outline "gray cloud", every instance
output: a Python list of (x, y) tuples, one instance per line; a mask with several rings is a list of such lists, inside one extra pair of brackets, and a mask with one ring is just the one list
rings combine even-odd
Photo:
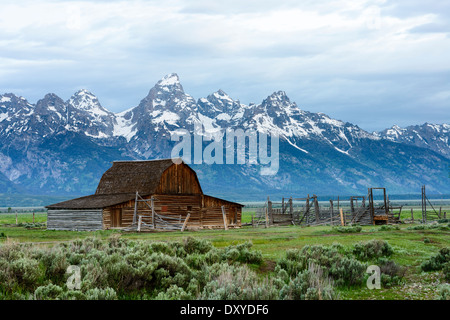
[(203, 97), (220, 88), (243, 103), (260, 102), (275, 90), (283, 90), (303, 109), (327, 114), (339, 119), (356, 123), (367, 130), (380, 130), (395, 123), (401, 125), (429, 122), (450, 122), (446, 108), (450, 103), (448, 76), (450, 72), (448, 26), (449, 5), (441, 2), (363, 0), (353, 1), (236, 1), (155, 1), (41, 1), (38, 6), (34, 1), (7, 1), (3, 4), (0, 25), (0, 92), (15, 92), (35, 102), (51, 91), (66, 99), (78, 89), (87, 88), (96, 94), (103, 105), (117, 112), (137, 105), (155, 83), (167, 73), (178, 72), (186, 92), (197, 98)]

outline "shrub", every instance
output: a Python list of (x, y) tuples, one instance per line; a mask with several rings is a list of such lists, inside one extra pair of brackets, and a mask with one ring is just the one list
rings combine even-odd
[(347, 227), (342, 226), (336, 227), (336, 226), (332, 228), (332, 231), (342, 233), (357, 233), (361, 232), (362, 228), (361, 226), (356, 225), (354, 226), (345, 226)]
[(380, 258), (377, 263), (380, 267), (381, 275), (381, 282), (384, 287), (390, 287), (401, 284), (403, 282), (406, 271), (406, 268), (400, 266), (393, 261), (385, 258)]
[(114, 289), (108, 288), (104, 289), (94, 288), (93, 289), (89, 289), (85, 294), (87, 300), (117, 300), (117, 295)]
[(197, 253), (203, 254), (208, 252), (209, 251), (213, 248), (212, 243), (205, 239), (196, 239), (193, 237), (187, 237), (184, 241), (184, 249), (188, 254)]
[(448, 284), (444, 284), (438, 287), (438, 293), (435, 299), (438, 300), (450, 300), (450, 285)]
[(353, 249), (353, 253), (358, 259), (363, 260), (368, 260), (376, 258), (389, 256), (393, 254), (393, 250), (391, 246), (387, 242), (383, 240), (372, 240), (367, 242), (362, 242), (355, 244)]
[(442, 248), (437, 254), (433, 256), (428, 260), (424, 261), (421, 265), (421, 269), (424, 271), (438, 271), (443, 269), (445, 264), (449, 262), (450, 262), (450, 249), (448, 248)]
[(184, 289), (179, 287), (175, 285), (171, 285), (165, 292), (161, 292), (156, 296), (155, 300), (191, 300), (195, 298), (191, 294), (187, 293)]
[(400, 227), (396, 225), (384, 225), (379, 228), (379, 231), (385, 231), (400, 230)]
[[(293, 279), (288, 282), (280, 291), (279, 298), (283, 300), (333, 300), (337, 298), (331, 280), (323, 274), (323, 269), (313, 263), (310, 263), (308, 269), (300, 273)], [(284, 279), (283, 270), (280, 270), (280, 277)]]
[(270, 280), (266, 278), (260, 281), (257, 275), (245, 265), (230, 266), (224, 263), (219, 264), (215, 264), (208, 269), (208, 276), (211, 280), (206, 284), (199, 298), (203, 300), (273, 300), (278, 298), (278, 294), (279, 288)]
[(339, 248), (342, 252), (342, 248), (335, 246), (323, 246), (319, 245), (311, 246), (307, 245), (300, 250), (288, 250), (285, 257), (280, 259), (277, 264), (276, 270), (279, 271), (281, 269), (285, 270), (290, 277), (295, 277), (300, 273), (308, 269), (310, 263), (312, 263), (320, 268), (335, 281), (336, 285), (341, 286), (351, 286), (361, 284), (364, 278), (366, 265), (362, 263), (350, 256), (347, 256), (338, 251)]
[(63, 289), (60, 287), (51, 283), (45, 286), (41, 286), (36, 289), (34, 293), (34, 298), (37, 300), (59, 300), (61, 297), (63, 293)]
[(430, 224), (426, 224), (428, 225), (420, 225), (409, 227), (408, 226), (407, 230), (428, 230), (437, 229), (445, 231), (450, 230), (450, 226), (448, 225)]
[(447, 282), (450, 282), (450, 262), (446, 262), (448, 263), (445, 263), (442, 270), (443, 270), (444, 277)]

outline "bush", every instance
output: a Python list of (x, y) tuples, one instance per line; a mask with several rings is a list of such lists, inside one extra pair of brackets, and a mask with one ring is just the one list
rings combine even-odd
[(433, 256), (428, 260), (424, 261), (421, 265), (421, 269), (424, 271), (438, 271), (444, 269), (444, 265), (445, 265), (450, 262), (450, 249), (448, 248), (442, 248), (437, 254)]
[(443, 231), (447, 231), (450, 230), (450, 223), (449, 225), (431, 224), (426, 224), (424, 225), (420, 225), (409, 227), (408, 226), (407, 230), (427, 230), (438, 229)]
[(347, 256), (339, 251), (340, 248), (336, 246), (323, 246), (319, 245), (311, 246), (306, 245), (300, 250), (288, 250), (286, 253), (286, 257), (279, 260), (276, 268), (277, 272), (281, 269), (285, 270), (290, 277), (295, 277), (300, 273), (308, 269), (310, 262), (319, 267), (320, 267), (325, 274), (333, 279), (338, 286), (351, 286), (361, 284), (364, 278), (366, 267), (367, 266), (350, 256)]
[(448, 282), (450, 282), (450, 262), (446, 262), (448, 263), (445, 263), (442, 270), (444, 275), (444, 279)]
[(59, 300), (61, 297), (63, 293), (63, 289), (60, 287), (51, 283), (45, 286), (41, 286), (36, 289), (34, 293), (34, 296), (36, 300)]
[(396, 225), (384, 225), (379, 228), (379, 231), (387, 231), (400, 230), (400, 227)]
[[(313, 263), (310, 263), (308, 269), (300, 273), (293, 279), (288, 281), (288, 282), (280, 291), (279, 298), (283, 300), (333, 300), (337, 298), (332, 282), (329, 278), (325, 276), (323, 270), (318, 266)], [(280, 270), (280, 277), (284, 279), (283, 270)]]
[(363, 260), (368, 260), (376, 258), (384, 257), (389, 256), (393, 254), (393, 250), (391, 246), (387, 242), (383, 240), (373, 240), (366, 242), (362, 242), (355, 244), (353, 249), (353, 253), (358, 259)]
[(380, 267), (381, 275), (381, 284), (385, 287), (390, 287), (401, 284), (403, 282), (406, 271), (406, 268), (402, 267), (398, 265), (393, 261), (385, 258), (380, 258), (377, 263)]
[(191, 300), (195, 298), (195, 297), (188, 293), (182, 288), (179, 287), (175, 285), (170, 286), (165, 292), (161, 292), (156, 296), (155, 300)]
[(224, 263), (219, 264), (215, 264), (208, 269), (208, 276), (211, 280), (205, 286), (199, 298), (203, 300), (273, 300), (278, 298), (279, 287), (270, 280), (266, 278), (261, 281), (256, 274), (245, 265), (239, 266), (230, 266)]
[(117, 295), (114, 289), (109, 288), (103, 289), (94, 288), (87, 291), (85, 294), (87, 300), (117, 300)]
[(354, 226), (342, 226), (336, 227), (336, 226), (332, 228), (332, 231), (342, 233), (357, 233), (361, 232), (362, 228), (361, 226), (356, 225)]
[(450, 285), (448, 284), (444, 284), (438, 287), (438, 293), (435, 299), (438, 300), (450, 300)]

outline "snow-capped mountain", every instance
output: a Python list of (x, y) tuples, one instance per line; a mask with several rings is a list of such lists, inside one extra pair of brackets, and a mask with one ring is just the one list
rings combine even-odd
[(450, 124), (432, 124), (426, 123), (422, 125), (415, 125), (402, 128), (396, 125), (390, 128), (375, 134), (380, 137), (391, 141), (404, 143), (430, 149), (450, 158)]
[(220, 90), (197, 100), (185, 92), (176, 73), (161, 78), (137, 106), (119, 113), (112, 113), (102, 106), (94, 94), (86, 90), (79, 90), (65, 102), (55, 94), (48, 94), (34, 105), (11, 93), (0, 95), (0, 172), (15, 186), (26, 188), (31, 193), (41, 192), (59, 194), (87, 194), (94, 190), (102, 173), (109, 167), (111, 161), (123, 159), (148, 159), (169, 157), (175, 142), (171, 141), (171, 133), (180, 129), (194, 130), (194, 125), (202, 124), (206, 132), (230, 129), (254, 129), (260, 132), (280, 135), (280, 170), (276, 176), (261, 176), (257, 167), (249, 165), (232, 166), (222, 165), (194, 165), (205, 191), (219, 196), (255, 194), (255, 197), (271, 192), (335, 194), (362, 192), (371, 186), (386, 186), (396, 192), (418, 192), (421, 184), (428, 184), (430, 191), (450, 192), (449, 184), (437, 178), (447, 174), (449, 159), (449, 125), (435, 126), (429, 124), (401, 129), (397, 127), (378, 133), (370, 133), (351, 123), (333, 119), (322, 113), (313, 113), (303, 110), (290, 100), (284, 91), (276, 91), (258, 104), (245, 105)]

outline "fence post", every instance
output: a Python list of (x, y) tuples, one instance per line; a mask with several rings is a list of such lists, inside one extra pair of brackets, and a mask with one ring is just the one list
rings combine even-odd
[(141, 230), (142, 219), (142, 215), (139, 215), (137, 231), (140, 232)]
[(411, 219), (414, 223), (414, 219), (413, 208), (411, 208)]
[(331, 225), (333, 225), (333, 200), (330, 199), (329, 202), (330, 200), (330, 217)]
[(290, 197), (289, 202), (290, 210), (290, 214), (292, 218), (293, 212), (293, 199), (294, 198)]
[(345, 226), (344, 218), (343, 214), (343, 210), (344, 209), (340, 208), (340, 212), (341, 224), (343, 226)]
[(223, 218), (224, 225), (224, 229), (227, 230), (228, 230), (228, 226), (227, 224), (226, 217), (225, 206), (221, 206)]
[(18, 216), (17, 211), (15, 211), (16, 221), (16, 225), (18, 225)]

